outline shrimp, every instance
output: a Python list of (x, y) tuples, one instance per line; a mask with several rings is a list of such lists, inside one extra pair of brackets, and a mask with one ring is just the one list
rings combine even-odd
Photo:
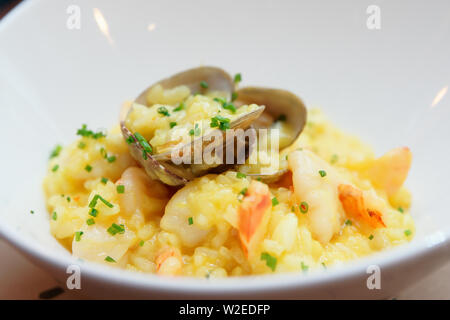
[(388, 152), (381, 157), (373, 161), (373, 162), (367, 170), (367, 175), (375, 187), (379, 189), (385, 190), (388, 196), (392, 195), (400, 189), (407, 177), (412, 161), (412, 154), (409, 148), (405, 147), (399, 147)]
[(268, 214), (271, 202), (269, 189), (266, 184), (253, 180), (250, 184), (249, 188), (238, 209), (238, 229), (240, 238), (244, 253), (248, 256), (249, 251), (253, 252), (255, 247), (260, 243), (265, 233), (268, 220)]
[(193, 213), (187, 204), (189, 195), (196, 189), (196, 181), (194, 181), (184, 187), (174, 194), (166, 206), (164, 215), (161, 220), (160, 225), (163, 230), (174, 233), (179, 237), (183, 245), (190, 247), (194, 247), (200, 244), (205, 239), (209, 232), (210, 231), (199, 228), (196, 224), (189, 224), (189, 217), (193, 217)]
[(382, 218), (382, 214), (378, 211), (373, 209), (369, 209), (365, 206), (364, 199), (362, 191), (350, 185), (346, 184), (342, 184), (338, 186), (339, 198), (346, 214), (360, 221), (363, 221), (369, 225), (373, 228), (387, 227), (384, 223)]
[(173, 276), (178, 275), (181, 271), (183, 263), (181, 255), (178, 249), (173, 248), (169, 248), (159, 254), (155, 261), (156, 263), (156, 273), (159, 275), (169, 276)]
[(148, 177), (148, 176), (143, 169), (136, 167), (128, 167), (123, 173), (120, 179), (116, 183), (116, 185), (123, 185), (125, 189), (124, 193), (118, 194), (120, 208), (122, 213), (125, 215), (130, 216), (139, 211), (140, 212), (145, 215), (153, 215), (162, 213), (167, 202), (168, 201), (169, 193), (168, 189), (161, 183)]
[[(323, 244), (328, 243), (334, 235), (340, 230), (341, 222), (343, 217), (342, 210), (337, 194), (337, 186), (344, 181), (340, 174), (325, 161), (313, 153), (307, 150), (297, 151), (290, 152), (288, 159), (289, 167), (293, 174), (294, 194), (299, 202), (306, 202), (308, 205), (308, 211), (306, 215), (310, 228), (313, 237), (317, 239)], [(322, 177), (318, 172), (322, 170), (326, 172), (326, 176)]]

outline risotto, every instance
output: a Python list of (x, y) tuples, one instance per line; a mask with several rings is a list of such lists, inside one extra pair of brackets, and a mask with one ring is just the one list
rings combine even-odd
[[(77, 131), (78, 139), (65, 147), (57, 147), (52, 153), (43, 185), (50, 218), (51, 234), (78, 258), (120, 268), (162, 275), (204, 277), (220, 277), (307, 271), (343, 263), (408, 241), (414, 236), (414, 223), (408, 211), (412, 197), (403, 184), (411, 164), (411, 153), (407, 147), (396, 148), (377, 158), (372, 149), (357, 138), (343, 132), (331, 124), (320, 110), (309, 110), (307, 124), (298, 139), (280, 153), (280, 166), (286, 170), (278, 180), (269, 182), (250, 175), (251, 167), (245, 164), (219, 173), (201, 175), (183, 186), (173, 187), (151, 179), (133, 158), (118, 125), (107, 132), (94, 132), (84, 125)], [(219, 115), (231, 119), (243, 112), (254, 109), (258, 105), (246, 105), (236, 108), (232, 103), (225, 109), (226, 97), (214, 92), (193, 95), (186, 86), (168, 90), (158, 87), (147, 96), (152, 106), (135, 105), (127, 120), (129, 127), (142, 133), (148, 143), (158, 152), (173, 142), (172, 132), (178, 127), (184, 140), (196, 129), (193, 120), (203, 122), (202, 127), (209, 128), (209, 120)]]

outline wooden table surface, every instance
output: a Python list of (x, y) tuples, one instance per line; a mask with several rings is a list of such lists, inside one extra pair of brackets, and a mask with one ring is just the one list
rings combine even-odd
[[(55, 280), (44, 271), (33, 265), (26, 259), (7, 244), (0, 240), (0, 277), (1, 281), (0, 290), (0, 299), (39, 299), (40, 294), (44, 292), (48, 292), (58, 286)], [(422, 280), (414, 284), (409, 288), (403, 292), (399, 292), (397, 296), (393, 297), (399, 300), (412, 299), (450, 299), (450, 263), (439, 270), (427, 276)], [(57, 295), (52, 299), (76, 299), (81, 298), (75, 291), (67, 291)]]

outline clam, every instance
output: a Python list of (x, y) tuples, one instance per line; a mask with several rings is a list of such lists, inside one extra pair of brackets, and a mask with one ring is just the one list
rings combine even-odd
[[(203, 166), (184, 164), (175, 165), (171, 160), (173, 154), (182, 155), (188, 149), (193, 158), (194, 152), (194, 144), (201, 143), (203, 150), (213, 147), (211, 144), (219, 143), (214, 139), (208, 139), (219, 134), (223, 137), (219, 141), (224, 151), (232, 139), (227, 139), (224, 131), (219, 129), (210, 130), (206, 135), (197, 137), (187, 144), (174, 146), (171, 150), (162, 153), (152, 154), (151, 149), (147, 142), (128, 129), (125, 122), (127, 115), (131, 112), (132, 106), (130, 109), (122, 113), (121, 120), (121, 127), (122, 133), (129, 146), (130, 152), (134, 159), (140, 163), (150, 177), (157, 179), (168, 185), (176, 186), (185, 184), (196, 177), (204, 174), (213, 170), (226, 170), (229, 166), (217, 164), (213, 164), (208, 166)], [(203, 92), (204, 90), (200, 84), (203, 80), (208, 83), (208, 90), (221, 92), (229, 99), (234, 89), (234, 84), (231, 78), (226, 72), (221, 69), (213, 67), (199, 67), (182, 72), (154, 84), (144, 91), (136, 98), (135, 102), (148, 106), (147, 101), (147, 93), (155, 86), (159, 84), (165, 89), (171, 89), (183, 85), (188, 87), (192, 93)], [(256, 109), (242, 115), (230, 122), (229, 129), (246, 129), (264, 112), (264, 106), (258, 106)], [(247, 149), (249, 148), (248, 144), (239, 144)], [(222, 156), (226, 153), (222, 152)]]
[[(299, 97), (292, 93), (286, 90), (269, 88), (255, 87), (244, 87), (236, 91), (238, 99), (236, 103), (241, 105), (254, 103), (260, 105), (265, 105), (264, 113), (257, 119), (251, 125), (257, 129), (264, 128), (270, 128), (276, 119), (281, 119), (287, 122), (293, 132), (289, 137), (280, 147), (280, 152), (294, 143), (302, 131), (306, 123), (307, 113), (305, 105)], [(260, 178), (268, 182), (275, 181), (288, 170), (282, 169), (275, 172), (264, 174), (251, 173), (246, 175)]]

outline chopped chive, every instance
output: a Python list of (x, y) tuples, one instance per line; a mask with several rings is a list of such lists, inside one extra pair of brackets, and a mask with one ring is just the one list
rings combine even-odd
[(162, 106), (163, 107), (159, 107), (157, 110), (158, 113), (163, 115), (164, 116), (168, 116), (166, 117), (170, 116), (170, 115), (166, 107)]
[(170, 122), (169, 126), (170, 124), (170, 128), (172, 128), (176, 126), (177, 124), (177, 122)]
[(118, 233), (123, 234), (125, 232), (125, 228), (124, 225), (117, 225), (116, 223), (112, 223), (112, 224), (107, 230), (107, 232), (114, 236), (115, 235)]
[(51, 172), (56, 172), (58, 170), (59, 166), (57, 163), (56, 166), (55, 164), (51, 170), (53, 171)]
[(98, 139), (106, 136), (107, 135), (100, 131), (95, 133), (91, 130), (88, 130), (86, 124), (83, 124), (81, 129), (78, 129), (76, 134), (85, 137), (90, 137), (94, 139)]
[(412, 234), (411, 230), (408, 229), (404, 231), (404, 233), (406, 236), (410, 236)]
[(238, 97), (238, 94), (235, 92), (233, 92), (231, 97), (231, 101), (235, 101)]
[(182, 101), (179, 105), (179, 106), (172, 110), (175, 112), (177, 112), (183, 110), (185, 107), (184, 103)]
[(351, 226), (352, 225), (352, 221), (348, 219), (345, 221), (345, 225)]
[(207, 89), (209, 86), (207, 82), (205, 81), (201, 81), (200, 84), (201, 87), (205, 89)]
[(62, 149), (62, 146), (60, 145), (56, 145), (54, 149), (51, 151), (50, 155), (50, 159), (58, 156), (60, 153)]
[(321, 177), (325, 177), (327, 173), (325, 173), (327, 172), (323, 170), (319, 170), (319, 173)]
[(101, 183), (106, 184), (108, 181), (108, 179), (104, 177), (101, 178)]
[(117, 262), (112, 258), (113, 257), (108, 256), (105, 258), (105, 261), (113, 263)]
[(262, 179), (263, 178), (259, 177), (258, 176), (257, 181), (262, 181)]
[(193, 136), (195, 132), (194, 133), (194, 129), (191, 129), (189, 132), (190, 135)]
[(301, 213), (306, 214), (308, 212), (309, 206), (307, 202), (303, 201), (299, 206), (299, 210), (300, 208)]
[(216, 97), (214, 98), (213, 99), (213, 100), (221, 104), (222, 105), (226, 104), (227, 102), (226, 100), (220, 97)]
[(244, 173), (238, 172), (236, 173), (236, 177), (240, 179), (245, 178), (246, 178), (246, 175)]
[(260, 259), (266, 261), (266, 265), (273, 271), (275, 271), (277, 263), (277, 259), (269, 254), (270, 253), (264, 252), (260, 254), (262, 255), (261, 256)]
[(116, 156), (109, 156), (106, 158), (109, 163), (111, 163), (115, 161), (116, 160)]
[(235, 104), (229, 103), (227, 103), (223, 105), (223, 108), (227, 110), (229, 110), (233, 113), (235, 113), (237, 109), (236, 108), (234, 105)]
[(30, 210), (30, 214), (34, 214), (34, 210)]
[(148, 152), (150, 154), (152, 154), (153, 150), (149, 143), (146, 140), (140, 133), (136, 132), (134, 134), (135, 137), (138, 141), (144, 150), (145, 151), (144, 153), (145, 157), (143, 158), (147, 159), (146, 158), (145, 152)]
[(397, 209), (400, 213), (404, 213), (404, 209), (402, 207), (398, 207), (398, 209)]
[(71, 202), (71, 199), (69, 195), (66, 199), (68, 201), (66, 202)]
[(236, 83), (236, 84), (242, 81), (242, 77), (241, 73), (237, 73), (234, 77), (234, 83)]
[(94, 208), (96, 205), (98, 200), (101, 200), (104, 204), (110, 208), (112, 208), (115, 206), (109, 202), (102, 197), (98, 194), (96, 194), (92, 199), (89, 205), (90, 208)]
[(248, 190), (248, 188), (243, 188), (239, 193), (244, 196), (245, 196)]
[(194, 217), (189, 217), (188, 220), (189, 225), (192, 225), (194, 223), (193, 218)]
[(103, 158), (107, 158), (107, 153), (105, 149), (105, 148), (102, 147), (100, 150), (100, 154), (101, 154)]
[(88, 172), (91, 172), (92, 168), (92, 166), (88, 164), (88, 165), (85, 166), (85, 170)]
[(276, 118), (276, 121), (280, 121), (282, 122), (286, 121), (287, 117), (286, 119), (286, 115), (282, 114), (280, 115)]
[(125, 186), (123, 185), (117, 185), (116, 187), (117, 193), (122, 194), (125, 192)]
[(230, 129), (230, 119), (218, 115), (212, 118), (211, 119), (210, 127), (220, 127), (218, 128), (224, 131), (227, 129)]
[(80, 149), (84, 149), (86, 147), (86, 143), (82, 141), (80, 141), (78, 145), (79, 150)]
[(91, 225), (95, 224), (95, 220), (92, 218), (90, 218), (86, 220), (87, 225)]
[(134, 143), (135, 140), (134, 140), (132, 136), (130, 136), (126, 138), (126, 140), (127, 144), (131, 144)]
[(302, 260), (301, 264), (301, 268), (303, 272), (307, 272), (309, 268), (308, 264), (307, 266)]
[(98, 210), (94, 208), (91, 208), (90, 213), (89, 211), (89, 215), (94, 216), (92, 217), (97, 217), (98, 213)]
[(323, 262), (321, 264), (325, 270), (326, 268), (327, 270), (327, 267), (325, 263)]
[(140, 247), (144, 246), (144, 242), (145, 244), (144, 240), (142, 240), (139, 242), (139, 246), (142, 246)]
[(275, 206), (279, 204), (279, 202), (277, 198), (275, 197), (273, 198), (272, 199), (272, 206)]
[(79, 231), (75, 232), (75, 239), (77, 242), (81, 240), (81, 236), (85, 233), (82, 231)]
[(55, 210), (52, 214), (52, 220), (56, 221), (57, 219), (57, 213)]
[(372, 240), (374, 237), (375, 236), (371, 234), (368, 238), (370, 240)]

